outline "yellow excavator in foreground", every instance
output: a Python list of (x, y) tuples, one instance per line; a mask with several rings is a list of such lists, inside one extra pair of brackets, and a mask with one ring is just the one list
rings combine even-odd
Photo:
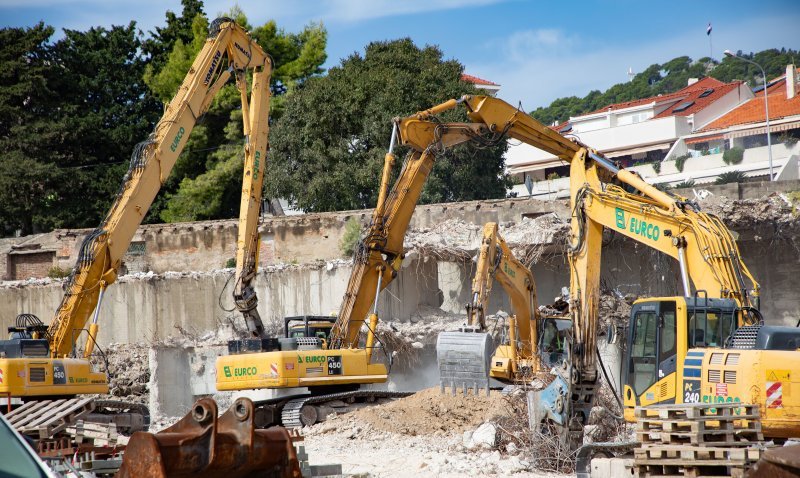
[[(241, 95), (245, 143), (243, 203), (250, 203), (253, 189), (260, 193), (267, 150), (268, 122), (272, 60), (243, 29), (228, 18), (220, 18), (211, 23), (208, 38), (151, 136), (135, 148), (120, 190), (109, 212), (101, 224), (84, 239), (75, 266), (65, 285), (65, 294), (52, 322), (47, 326), (29, 313), (18, 316), (10, 341), (0, 341), (0, 395), (19, 397), (26, 401), (44, 398), (61, 398), (84, 394), (108, 393), (108, 379), (105, 374), (93, 370), (90, 362), (96, 343), (100, 307), (107, 287), (115, 282), (123, 258), (137, 229), (184, 147), (199, 117), (206, 112), (216, 94), (234, 76)], [(77, 350), (76, 342), (86, 333), (82, 354)], [(256, 330), (261, 326), (256, 317), (249, 321), (251, 329)], [(248, 72), (252, 73), (251, 94), (248, 102)], [(246, 287), (240, 295), (246, 296)]]
[[(626, 419), (634, 421), (633, 407), (657, 404), (737, 402), (760, 405), (761, 427), (766, 437), (782, 438), (800, 436), (800, 401), (788, 392), (778, 397), (775, 390), (787, 390), (799, 382), (795, 372), (800, 368), (800, 328), (765, 325), (758, 308), (759, 286), (746, 267), (730, 232), (716, 216), (701, 212), (698, 206), (685, 198), (655, 188), (633, 173), (617, 166), (583, 144), (570, 140), (541, 124), (527, 114), (499, 99), (480, 96), (470, 96), (441, 104), (421, 114), (420, 121), (429, 121), (442, 138), (450, 131), (483, 131), (520, 140), (550, 153), (570, 164), (572, 229), (568, 260), (570, 271), (570, 315), (572, 323), (572, 341), (569, 345), (569, 370), (565, 377), (558, 377), (544, 390), (536, 394), (534, 402), (535, 423), (546, 421), (557, 425), (564, 435), (576, 441), (588, 419), (598, 384), (599, 363), (598, 352), (600, 259), (604, 227), (677, 259), (683, 288), (681, 296), (641, 299), (633, 305), (623, 372), (623, 397)], [(456, 107), (463, 104), (472, 124), (437, 123), (433, 115)], [(485, 361), (483, 345), (472, 352), (476, 364)]]

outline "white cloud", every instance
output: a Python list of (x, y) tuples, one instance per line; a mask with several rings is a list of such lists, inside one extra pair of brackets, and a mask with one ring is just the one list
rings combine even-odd
[(523, 62), (529, 57), (550, 56), (566, 53), (573, 49), (578, 42), (578, 38), (573, 35), (566, 35), (563, 31), (556, 29), (538, 29), (515, 32), (502, 42), (501, 46), (506, 55), (511, 61), (518, 62)]
[(356, 22), (369, 19), (455, 9), (488, 5), (501, 2), (505, 0), (328, 0), (324, 2), (327, 6), (325, 17), (335, 21)]
[[(565, 96), (584, 96), (593, 89), (604, 90), (614, 84), (626, 81), (629, 67), (635, 72), (641, 71), (654, 63), (663, 63), (678, 56), (687, 55), (696, 60), (709, 54), (709, 45), (704, 26), (700, 25), (697, 31), (683, 32), (667, 39), (656, 41), (640, 38), (623, 45), (586, 47), (589, 39), (577, 36), (571, 37), (557, 30), (539, 30), (515, 32), (503, 39), (487, 42), (487, 46), (498, 49), (497, 60), (486, 62), (467, 62), (466, 68), (468, 72), (501, 84), (500, 96), (513, 104), (522, 101), (525, 110), (547, 105), (554, 99)], [(714, 58), (721, 59), (723, 49), (754, 51), (777, 47), (798, 48), (796, 25), (800, 24), (800, 14), (788, 14), (778, 17), (748, 18), (735, 24), (714, 23)]]

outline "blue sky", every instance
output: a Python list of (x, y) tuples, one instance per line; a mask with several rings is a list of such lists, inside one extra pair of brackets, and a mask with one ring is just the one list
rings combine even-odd
[[(725, 1), (683, 1), (655, 2), (643, 0), (549, 2), (518, 0), (239, 0), (239, 4), (254, 26), (273, 18), (286, 30), (298, 30), (309, 21), (323, 21), (329, 33), (327, 66), (332, 66), (354, 51), (360, 51), (371, 41), (410, 36), (418, 45), (439, 44), (447, 58), (456, 58), (464, 64), (467, 72), (503, 85), (499, 96), (515, 104), (520, 101), (527, 110), (544, 105), (561, 96), (584, 95), (593, 89), (603, 89), (627, 79), (628, 68), (637, 73), (653, 63), (662, 63), (682, 54), (696, 59), (709, 54), (709, 39), (705, 33), (708, 22), (712, 23), (713, 57), (720, 58), (724, 49), (754, 51), (775, 47), (800, 48), (800, 3), (795, 0)], [(181, 11), (180, 0), (141, 0), (134, 2), (107, 0), (0, 0), (0, 26), (28, 26), (41, 20), (57, 28), (85, 29), (98, 25), (126, 24), (133, 19), (144, 32), (164, 23), (165, 10)], [(233, 2), (220, 0), (205, 0), (205, 12), (212, 18), (229, 9)]]

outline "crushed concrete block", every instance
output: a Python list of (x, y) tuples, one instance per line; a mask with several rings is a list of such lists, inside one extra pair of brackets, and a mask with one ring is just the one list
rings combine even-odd
[(493, 423), (486, 422), (473, 431), (471, 436), (469, 449), (480, 448), (492, 448), (496, 446), (497, 440), (497, 428)]

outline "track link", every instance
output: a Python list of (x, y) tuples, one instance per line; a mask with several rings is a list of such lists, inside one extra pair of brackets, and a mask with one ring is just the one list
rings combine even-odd
[(414, 392), (403, 392), (368, 390), (358, 390), (356, 391), (343, 392), (321, 395), (308, 396), (292, 399), (285, 403), (281, 411), (281, 420), (284, 427), (291, 428), (299, 428), (303, 426), (302, 417), (302, 408), (307, 405), (320, 404), (335, 400), (360, 399), (401, 398), (409, 396), (414, 394)]

